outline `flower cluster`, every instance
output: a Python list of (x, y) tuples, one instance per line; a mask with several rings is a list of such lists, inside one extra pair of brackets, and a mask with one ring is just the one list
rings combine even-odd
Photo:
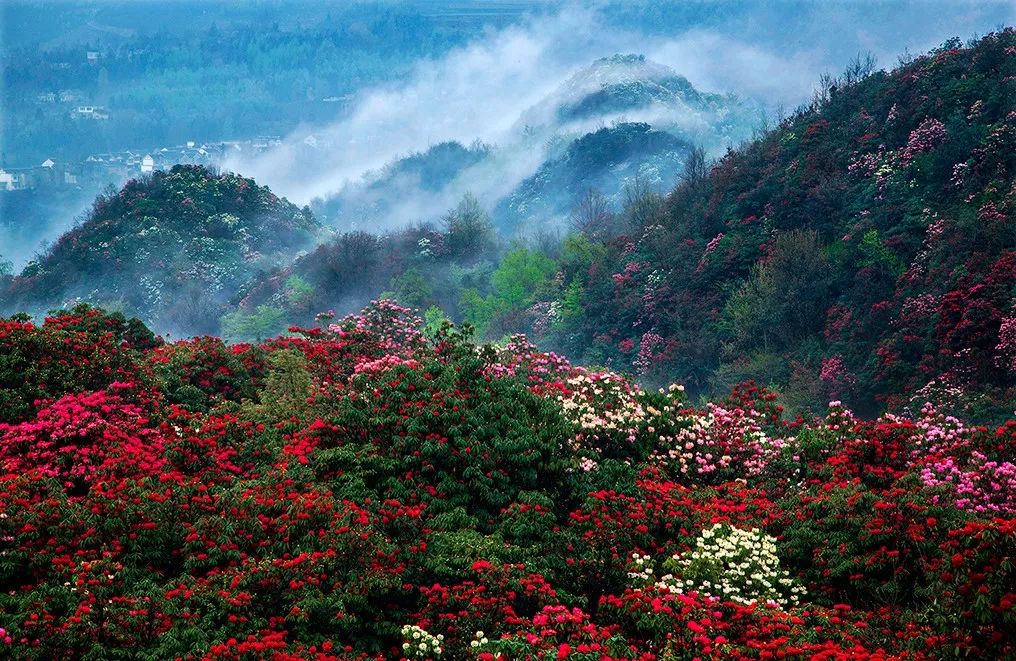
[(899, 163), (902, 168), (910, 164), (917, 155), (931, 151), (941, 144), (947, 138), (947, 132), (944, 124), (936, 119), (930, 118), (924, 121), (910, 133), (907, 143), (899, 155)]
[(658, 438), (658, 446), (650, 460), (667, 468), (672, 474), (701, 479), (710, 477), (719, 472), (725, 474), (731, 472), (742, 477), (762, 475), (773, 461), (782, 456), (788, 440), (770, 437), (765, 431), (767, 421), (763, 413), (752, 407), (733, 406), (728, 408), (710, 402), (704, 411), (689, 411), (670, 419), (671, 429), (665, 430), (661, 425), (661, 433)]
[(576, 438), (577, 447), (584, 447), (597, 451), (616, 451), (618, 443), (633, 443), (639, 426), (647, 415), (639, 400), (640, 391), (624, 378), (610, 372), (583, 372), (564, 381), (559, 389), (557, 397), (564, 414), (577, 427)]
[[(692, 409), (681, 386), (646, 391), (620, 375), (575, 367), (517, 337), (502, 347), (478, 346), (453, 328), (430, 339), (418, 336), (415, 315), (383, 302), (329, 330), (313, 329), (251, 345), (231, 345), (208, 338), (163, 346), (137, 327), (108, 325), (101, 315), (57, 316), (51, 324), (5, 321), (0, 336), (6, 357), (31, 357), (22, 382), (0, 393), (7, 421), (0, 424), (0, 655), (32, 661), (80, 656), (341, 661), (454, 658), (493, 661), (536, 659), (659, 661), (676, 658), (929, 658), (945, 647), (979, 659), (1016, 655), (1011, 629), (1016, 606), (1011, 559), (1016, 553), (1015, 422), (982, 427), (929, 406), (868, 421), (834, 401), (824, 420), (786, 420), (772, 393), (750, 383), (739, 386), (723, 401)], [(48, 394), (26, 404), (5, 399), (10, 392)], [(48, 349), (63, 363), (50, 367)]]
[(496, 359), (487, 367), (487, 373), (493, 377), (525, 379), (536, 392), (543, 392), (547, 386), (573, 374), (575, 370), (566, 358), (558, 354), (539, 351), (524, 335), (512, 335), (506, 343), (496, 348)]
[[(701, 532), (690, 552), (673, 556), (663, 563), (663, 569), (670, 572), (660, 577), (655, 585), (675, 593), (697, 592), (748, 605), (758, 603), (786, 608), (796, 606), (806, 591), (792, 579), (787, 571), (781, 569), (779, 559), (776, 553), (775, 539), (756, 529), (745, 530), (726, 524), (717, 524)], [(644, 564), (644, 558), (637, 558), (636, 562)], [(652, 574), (651, 567), (642, 572)]]
[(405, 641), (402, 646), (403, 651), (409, 658), (426, 659), (442, 656), (442, 644), (445, 636), (439, 634), (435, 636), (418, 626), (412, 625), (406, 625), (401, 628), (401, 633)]

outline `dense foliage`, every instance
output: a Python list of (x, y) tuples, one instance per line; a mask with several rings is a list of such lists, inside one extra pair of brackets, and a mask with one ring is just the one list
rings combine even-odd
[(591, 259), (559, 263), (557, 295), (545, 303), (579, 307), (543, 339), (582, 360), (684, 381), (696, 392), (720, 392), (747, 376), (778, 387), (795, 407), (812, 407), (831, 398), (847, 400), (868, 414), (886, 406), (896, 409), (934, 399), (972, 416), (1011, 414), (1016, 374), (1011, 343), (1016, 285), (1016, 159), (1016, 33), (1010, 28), (963, 48), (956, 40), (889, 73), (871, 71), (861, 60), (839, 80), (828, 80), (817, 101), (742, 149), (730, 152), (712, 167), (687, 171), (683, 181), (666, 199), (651, 199), (631, 208), (614, 236), (596, 246)]
[(17, 278), (1, 284), (0, 299), (5, 309), (37, 309), (81, 298), (139, 315), (168, 330), (185, 329), (191, 333), (217, 332), (217, 321), (227, 301), (256, 274), (312, 244), (320, 228), (308, 210), (302, 210), (249, 179), (230, 174), (216, 174), (198, 166), (177, 165), (171, 171), (160, 171), (129, 182), (119, 191), (97, 197), (86, 220), (60, 238), (38, 261), (31, 262)]
[[(446, 325), (430, 330), (410, 311), (383, 299), (353, 317), (256, 344), (225, 345), (212, 337), (161, 344), (136, 322), (86, 307), (56, 313), (40, 327), (17, 319), (3, 321), (4, 354), (26, 357), (25, 385), (0, 381), (0, 645), (4, 656), (25, 659), (507, 659), (876, 658), (1003, 658), (1015, 654), (1016, 422), (975, 428), (926, 406), (913, 416), (863, 421), (835, 401), (821, 420), (786, 420), (771, 394), (747, 384), (722, 401), (696, 409), (678, 386), (647, 392), (617, 374), (574, 367), (558, 355), (538, 352), (520, 336), (501, 346), (474, 345), (466, 332)], [(38, 347), (63, 347), (52, 359)]]

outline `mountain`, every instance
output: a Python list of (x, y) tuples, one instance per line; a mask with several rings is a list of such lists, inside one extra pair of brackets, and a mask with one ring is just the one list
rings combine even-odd
[[(392, 217), (400, 213), (399, 204), (408, 196), (438, 196), (464, 171), (489, 156), (490, 148), (478, 143), (468, 148), (453, 140), (432, 146), (423, 152), (418, 152), (392, 162), (379, 172), (365, 174), (363, 181), (346, 187), (339, 195), (314, 201), (312, 208), (315, 214), (322, 222), (343, 226), (364, 226), (376, 229), (398, 222)], [(436, 199), (432, 201), (431, 207), (441, 208)]]
[(215, 174), (199, 166), (176, 166), (169, 171), (158, 171), (149, 176), (129, 182), (119, 191), (98, 197), (84, 222), (62, 235), (38, 261), (30, 262), (18, 276), (0, 285), (0, 308), (8, 310), (42, 311), (74, 301), (101, 303), (144, 318), (163, 331), (214, 332), (226, 303), (249, 278), (283, 260), (288, 262), (299, 251), (312, 246), (320, 227), (311, 215), (252, 181), (232, 174)]
[[(622, 180), (662, 151), (683, 160), (681, 182), (665, 196), (642, 188), (616, 213), (601, 199), (582, 208), (586, 232), (567, 235), (562, 242), (493, 247), (477, 262), (449, 263), (443, 231), (421, 229), (387, 237), (362, 273), (389, 280), (384, 290), (421, 308), (437, 305), (454, 318), (472, 323), (488, 339), (522, 331), (539, 344), (581, 362), (634, 373), (648, 384), (681, 381), (695, 395), (712, 396), (750, 378), (780, 393), (790, 410), (809, 415), (836, 399), (871, 417), (885, 410), (915, 414), (926, 401), (973, 420), (996, 420), (1011, 412), (1016, 393), (1016, 259), (1016, 85), (1016, 34), (1008, 29), (963, 47), (955, 40), (890, 72), (854, 69), (828, 84), (814, 101), (756, 139), (711, 164), (694, 159), (680, 139), (643, 124), (625, 123), (595, 131), (569, 144), (560, 157), (548, 160), (494, 211), (505, 232), (523, 222), (533, 226), (566, 208), (552, 197), (629, 167)], [(334, 247), (306, 273), (341, 273), (347, 248)], [(349, 287), (316, 276), (318, 301), (340, 301)]]
[(519, 120), (519, 125), (532, 128), (561, 127), (619, 120), (644, 121), (660, 128), (682, 134), (687, 138), (711, 148), (742, 140), (758, 118), (756, 111), (733, 96), (700, 92), (684, 77), (671, 68), (636, 54), (618, 54), (597, 60), (587, 67), (576, 72), (542, 101), (526, 111)]
[(362, 180), (348, 183), (337, 194), (314, 201), (313, 208), (321, 219), (343, 229), (383, 230), (412, 223), (434, 221), (466, 193), (474, 193), (487, 208), (496, 208), (499, 227), (511, 236), (542, 229), (562, 230), (578, 196), (593, 186), (617, 205), (620, 191), (636, 179), (660, 193), (670, 188), (692, 144), (716, 153), (747, 138), (759, 118), (756, 110), (731, 96), (701, 93), (669, 67), (651, 61), (640, 55), (613, 55), (576, 72), (539, 103), (523, 112), (498, 145), (443, 143), (393, 161), (379, 171), (364, 173)]

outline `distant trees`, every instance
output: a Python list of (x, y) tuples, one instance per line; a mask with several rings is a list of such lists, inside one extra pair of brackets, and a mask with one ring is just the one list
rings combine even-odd
[(490, 217), (480, 204), (477, 198), (470, 193), (466, 193), (456, 207), (447, 214), (442, 220), (446, 235), (446, 245), (449, 253), (454, 258), (466, 261), (477, 259), (492, 249), (496, 242), (495, 230)]
[(614, 228), (615, 216), (608, 199), (599, 191), (592, 189), (587, 189), (573, 209), (570, 224), (573, 230), (595, 240), (607, 238)]
[(520, 309), (532, 303), (539, 288), (556, 272), (556, 263), (542, 253), (520, 246), (508, 251), (491, 277), (493, 293), (498, 303), (511, 310)]
[(781, 350), (821, 328), (824, 313), (829, 303), (830, 274), (829, 263), (818, 235), (814, 230), (794, 230), (776, 237), (768, 258), (753, 267), (750, 277), (739, 287), (727, 303), (724, 315), (733, 345), (741, 352)]
[(709, 165), (705, 150), (702, 146), (695, 146), (689, 154), (684, 168), (679, 176), (679, 182), (696, 191), (700, 185), (706, 181), (709, 173)]
[(226, 314), (221, 318), (222, 334), (228, 341), (242, 341), (259, 340), (271, 337), (279, 333), (284, 329), (286, 321), (284, 309), (262, 304), (258, 306), (253, 312), (238, 310)]
[(636, 176), (627, 182), (624, 187), (624, 207), (623, 220), (624, 230), (633, 234), (638, 234), (644, 228), (656, 222), (662, 216), (664, 197), (655, 191), (642, 176)]
[(527, 308), (540, 298), (541, 291), (556, 273), (557, 263), (545, 254), (518, 244), (504, 255), (497, 268), (490, 276), (491, 294), (485, 297), (481, 296), (477, 290), (470, 288), (464, 290), (460, 298), (459, 307), (464, 320), (474, 325), (482, 336), (496, 320), (503, 322), (506, 318)]

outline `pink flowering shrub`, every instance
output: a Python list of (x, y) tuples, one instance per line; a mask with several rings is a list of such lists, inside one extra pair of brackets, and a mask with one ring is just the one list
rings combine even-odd
[(95, 481), (147, 475), (158, 470), (166, 462), (162, 455), (163, 439), (159, 432), (148, 427), (148, 419), (139, 406), (127, 403), (114, 395), (100, 391), (65, 396), (40, 410), (33, 420), (14, 425), (0, 424), (0, 472), (15, 474), (33, 470), (55, 479), (67, 489), (75, 490), (86, 489)]

